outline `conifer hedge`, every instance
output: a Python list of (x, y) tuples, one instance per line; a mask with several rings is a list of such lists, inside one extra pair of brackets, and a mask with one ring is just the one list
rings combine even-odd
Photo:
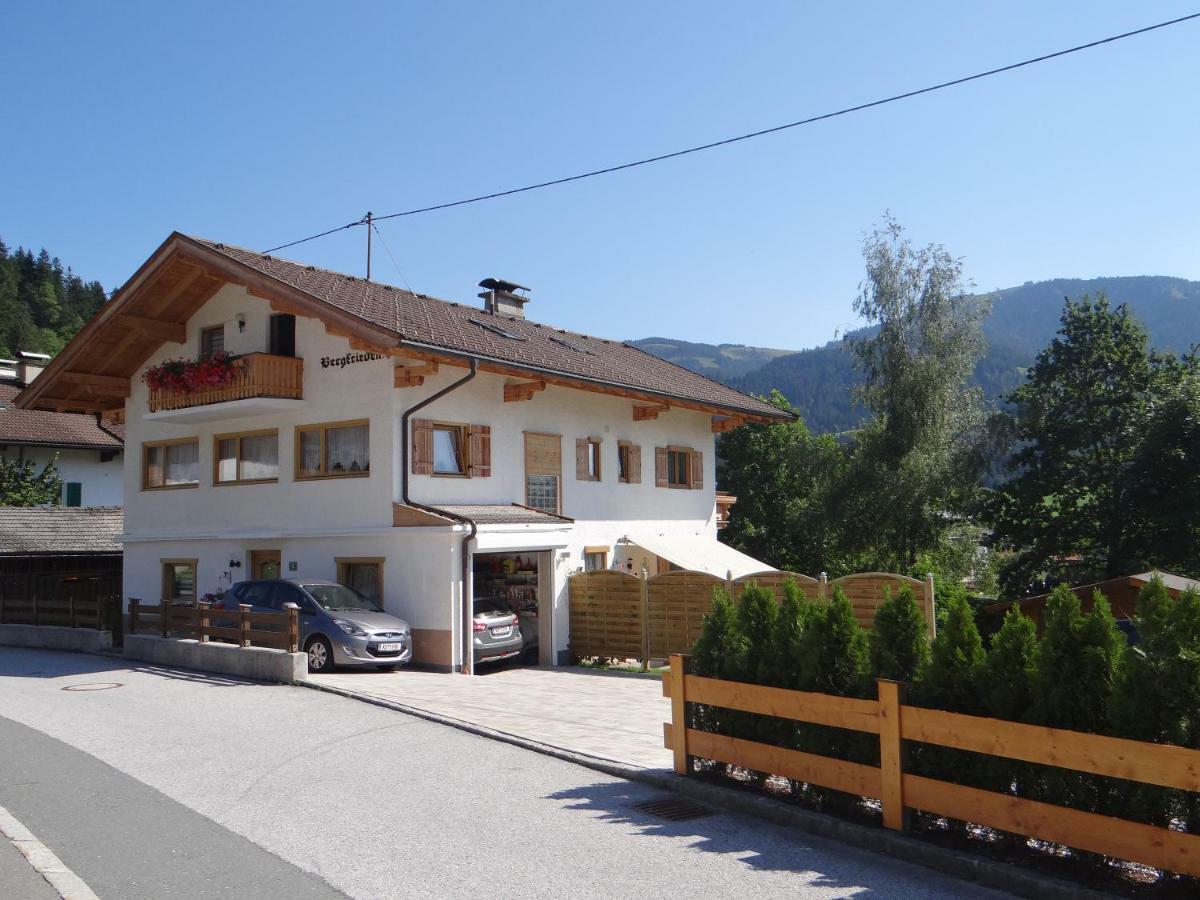
[[(877, 677), (909, 682), (908, 703), (936, 709), (1200, 749), (1200, 594), (1189, 592), (1174, 601), (1158, 578), (1141, 590), (1135, 620), (1138, 640), (1131, 645), (1117, 626), (1106, 599), (1097, 593), (1091, 612), (1083, 614), (1078, 597), (1066, 586), (1054, 590), (1046, 605), (1042, 635), (1015, 604), (986, 648), (967, 600), (952, 596), (945, 602), (937, 635), (931, 642), (915, 596), (906, 588), (880, 606), (869, 634), (857, 624), (851, 605), (838, 589), (828, 603), (808, 602), (793, 583), (784, 584), (784, 601), (777, 605), (773, 593), (751, 582), (735, 600), (719, 588), (692, 655), (692, 672), (709, 677), (852, 697), (875, 697)], [(910, 745), (910, 770), (925, 776), (1128, 819), (1200, 832), (1200, 795), (930, 745)], [(878, 742), (872, 735), (692, 704), (691, 727), (878, 766)], [(861, 809), (862, 799), (815, 786), (792, 784), (795, 795), (834, 812)]]

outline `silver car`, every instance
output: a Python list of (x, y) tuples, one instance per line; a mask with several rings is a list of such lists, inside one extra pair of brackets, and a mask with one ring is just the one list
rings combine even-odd
[(281, 611), (288, 602), (299, 606), (300, 645), (307, 654), (309, 671), (315, 673), (331, 671), (335, 665), (372, 666), (389, 671), (412, 660), (412, 632), (407, 622), (382, 610), (375, 602), (355, 590), (334, 582), (310, 580), (263, 580), (238, 583), (223, 596), (220, 606), (234, 609), (240, 604), (248, 604), (258, 611)]
[(476, 664), (497, 661), (519, 656), (524, 646), (518, 615), (499, 601), (485, 598), (475, 600), (473, 606), (473, 644), (474, 660)]

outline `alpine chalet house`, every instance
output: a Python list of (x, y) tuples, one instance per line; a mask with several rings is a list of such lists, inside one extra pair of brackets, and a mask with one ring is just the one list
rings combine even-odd
[(446, 670), (471, 668), (472, 598), (500, 596), (514, 608), (536, 610), (540, 662), (559, 665), (569, 659), (568, 577), (579, 570), (697, 568), (737, 576), (769, 568), (717, 542), (713, 435), (747, 422), (770, 423), (788, 416), (772, 406), (622, 343), (568, 332), (526, 318), (524, 288), (494, 279), (483, 281), (482, 304), (458, 304), (174, 232), (16, 401), (26, 409), (103, 413), (123, 410), (126, 425), (124, 587), (125, 597), (190, 599), (252, 577), (334, 578), (378, 598), (385, 608), (411, 622), (414, 660)]

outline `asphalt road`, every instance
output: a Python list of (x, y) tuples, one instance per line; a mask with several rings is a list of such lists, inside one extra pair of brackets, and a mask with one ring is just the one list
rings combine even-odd
[[(392, 711), (302, 688), (251, 684), (221, 677), (127, 665), (114, 659), (0, 647), (0, 804), (17, 816), (102, 898), (167, 897), (437, 897), (790, 897), (949, 898), (1002, 896), (946, 876), (749, 818), (723, 812), (678, 824), (636, 810), (635, 804), (664, 796), (650, 788)], [(11, 847), (0, 847), (0, 891), (10, 876)], [(119, 683), (121, 687), (64, 691), (64, 687)]]

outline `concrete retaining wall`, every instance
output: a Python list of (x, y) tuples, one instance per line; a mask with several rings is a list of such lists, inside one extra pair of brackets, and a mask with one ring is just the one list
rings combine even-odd
[(252, 647), (244, 648), (229, 644), (213, 642), (201, 643), (192, 639), (163, 638), (159, 636), (127, 634), (124, 639), (124, 653), (126, 657), (168, 666), (174, 666), (237, 676), (257, 680), (289, 683), (307, 679), (307, 658), (305, 653), (288, 653), (280, 650)]
[(0, 645), (82, 652), (97, 652), (112, 649), (112, 635), (108, 631), (58, 626), (41, 626), (14, 624), (2, 624), (0, 628)]

